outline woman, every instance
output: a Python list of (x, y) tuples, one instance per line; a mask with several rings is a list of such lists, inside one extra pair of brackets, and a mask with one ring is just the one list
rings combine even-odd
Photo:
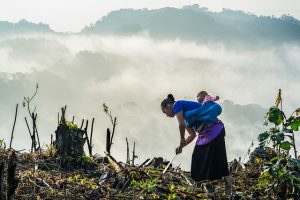
[[(205, 125), (202, 130), (202, 131), (198, 133), (198, 137), (193, 153), (192, 157), (191, 170), (191, 176), (195, 181), (212, 180), (221, 179), (223, 176), (225, 180), (225, 189), (227, 194), (231, 194), (232, 190), (231, 177), (230, 179), (229, 173), (226, 152), (224, 136), (225, 136), (225, 129), (223, 123), (219, 120), (210, 125)], [(182, 152), (182, 148), (191, 143), (196, 136), (196, 130), (202, 122), (193, 120), (193, 123), (188, 123), (190, 119), (189, 113), (201, 112), (201, 106), (203, 105), (193, 101), (182, 100), (176, 101), (175, 100), (172, 94), (169, 94), (167, 98), (162, 101), (161, 106), (162, 112), (166, 114), (169, 117), (173, 117), (176, 115), (179, 125), (180, 139), (180, 143), (176, 150), (177, 154)], [(190, 134), (185, 139), (185, 129)]]

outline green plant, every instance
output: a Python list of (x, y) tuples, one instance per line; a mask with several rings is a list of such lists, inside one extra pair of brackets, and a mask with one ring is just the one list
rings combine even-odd
[[(300, 174), (298, 173), (300, 168), (300, 162), (297, 158), (297, 152), (296, 148), (294, 132), (299, 130), (300, 124), (300, 108), (296, 109), (288, 119), (282, 109), (282, 103), (281, 90), (279, 90), (275, 103), (275, 106), (271, 107), (265, 117), (265, 126), (269, 123), (275, 125), (259, 135), (258, 138), (261, 147), (265, 147), (272, 143), (273, 148), (277, 151), (277, 155), (267, 162), (263, 163), (264, 167), (264, 171), (260, 174), (259, 180), (258, 187), (263, 189), (274, 196), (282, 198), (289, 198), (300, 199)], [(289, 151), (293, 146), (295, 159), (291, 158), (289, 155)]]
[(143, 190), (147, 190), (149, 192), (154, 192), (156, 191), (157, 183), (156, 179), (149, 179), (137, 181), (133, 179), (130, 183), (130, 186), (134, 188), (139, 188)]
[(82, 156), (78, 158), (77, 161), (79, 163), (83, 165), (91, 163), (93, 161), (93, 157), (91, 156)]
[(78, 129), (78, 125), (73, 122), (65, 121), (67, 126), (70, 128), (68, 129)]
[(297, 158), (297, 154), (295, 141), (294, 132), (299, 130), (300, 124), (300, 108), (296, 109), (288, 119), (282, 109), (282, 103), (281, 90), (279, 90), (275, 103), (275, 105), (270, 108), (265, 117), (265, 125), (268, 125), (270, 123), (274, 125), (274, 127), (268, 128), (270, 129), (258, 135), (258, 139), (260, 143), (259, 146), (268, 146), (272, 142), (273, 146), (277, 151), (278, 154), (280, 154), (281, 150), (285, 151), (284, 153), (288, 154), (290, 149), (293, 147), (294, 149), (295, 158)]
[(49, 144), (51, 145), (46, 145), (45, 155), (48, 157), (52, 157), (56, 155), (57, 150), (56, 149), (53, 145)]
[(89, 179), (86, 177), (82, 176), (79, 174), (76, 175), (68, 177), (68, 182), (71, 183), (75, 183), (79, 185), (84, 186), (88, 189), (92, 189), (93, 190), (97, 188), (98, 186), (94, 179), (95, 178)]
[(4, 140), (2, 139), (0, 139), (0, 149), (4, 148)]

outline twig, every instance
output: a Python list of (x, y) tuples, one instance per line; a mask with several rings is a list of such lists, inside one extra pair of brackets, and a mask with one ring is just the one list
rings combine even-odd
[(106, 144), (106, 150), (109, 154), (110, 152), (110, 147), (111, 143), (110, 142), (110, 138), (111, 134), (109, 128), (107, 130)]
[(93, 144), (92, 143), (93, 132), (94, 122), (95, 118), (93, 118), (92, 121), (91, 130), (90, 135), (90, 139), (91, 153), (92, 153)]
[(25, 116), (25, 121), (30, 135), (31, 140), (32, 139), (32, 135), (28, 124), (27, 118)]
[(139, 167), (140, 168), (144, 166), (150, 159), (149, 158), (143, 162)]
[(42, 179), (40, 178), (35, 178), (40, 181), (42, 181), (52, 192), (53, 190), (49, 184)]
[(81, 124), (80, 129), (82, 129), (84, 123), (84, 119), (82, 119), (82, 123)]
[(132, 166), (134, 166), (134, 161), (136, 157), (135, 152), (135, 141), (134, 144), (132, 154)]
[(88, 119), (86, 122), (85, 130), (84, 128), (84, 133), (86, 137), (88, 148), (90, 156), (92, 156), (92, 149), (90, 141), (87, 133), (88, 127)]
[(127, 152), (126, 160), (126, 164), (130, 164), (130, 159), (129, 150), (129, 146), (127, 136), (126, 138)]
[(115, 116), (113, 123), (113, 128), (110, 144), (111, 142), (110, 147), (113, 143), (113, 139), (115, 131), (116, 123), (117, 118)]
[(18, 109), (18, 105), (17, 103), (16, 108), (15, 115), (13, 127), (11, 135), (10, 144), (9, 148), (11, 149), (13, 137), (14, 130), (17, 117)]

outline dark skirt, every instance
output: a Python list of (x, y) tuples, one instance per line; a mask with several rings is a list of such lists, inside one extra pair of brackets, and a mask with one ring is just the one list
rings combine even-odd
[(229, 172), (226, 152), (225, 143), (224, 136), (225, 138), (225, 129), (223, 128), (222, 132), (212, 141), (205, 145), (195, 145), (195, 147), (192, 156), (191, 171), (191, 175), (192, 179), (196, 181), (221, 179), (223, 177), (229, 175)]

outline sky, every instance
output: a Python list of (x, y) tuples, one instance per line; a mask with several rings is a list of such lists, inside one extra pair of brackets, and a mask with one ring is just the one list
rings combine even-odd
[(219, 11), (223, 8), (227, 8), (235, 10), (241, 10), (258, 15), (269, 15), (280, 16), (284, 14), (289, 14), (299, 19), (300, 19), (300, 1), (298, 0), (246, 0), (187, 0), (131, 0), (127, 1), (121, 0), (111, 0), (109, 1), (97, 0), (27, 0), (0, 0), (0, 20), (5, 21), (17, 22), (21, 19), (25, 19), (29, 21), (37, 23), (42, 22), (50, 25), (53, 30), (61, 32), (78, 32), (87, 25), (95, 22), (105, 15), (114, 10), (117, 10), (123, 8), (147, 8), (151, 9), (165, 7), (176, 7), (180, 8), (185, 5), (198, 4), (202, 7), (206, 7), (212, 10)]

